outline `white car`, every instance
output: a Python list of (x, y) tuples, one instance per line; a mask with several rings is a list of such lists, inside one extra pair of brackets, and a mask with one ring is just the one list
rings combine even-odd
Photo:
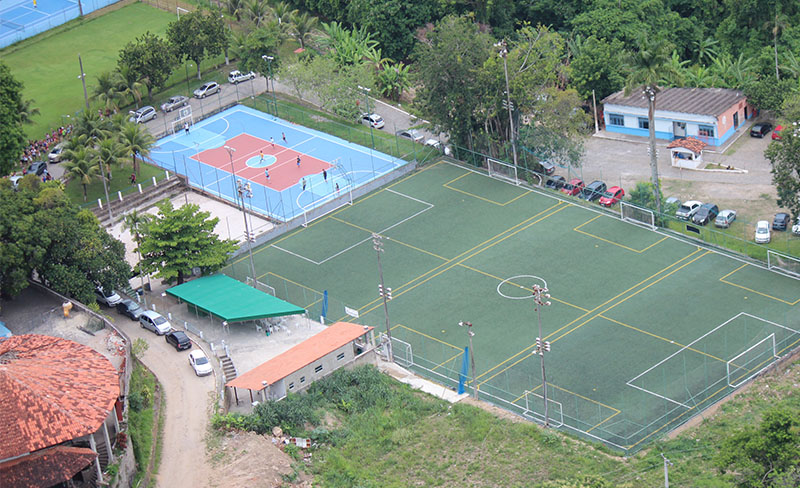
[(376, 129), (381, 129), (385, 126), (385, 122), (383, 118), (378, 114), (374, 113), (370, 114), (364, 113), (361, 117), (361, 122), (365, 125), (369, 125)]
[(451, 155), (450, 147), (444, 144), (440, 141), (436, 139), (427, 139), (424, 144), (427, 146), (433, 147), (443, 153), (444, 155), (449, 156)]
[(690, 200), (685, 202), (680, 206), (676, 212), (676, 217), (679, 219), (689, 221), (694, 214), (702, 206), (702, 202)]
[(220, 85), (214, 81), (205, 83), (193, 92), (194, 96), (199, 99), (206, 98), (204, 97), (220, 92)]
[(150, 330), (159, 335), (163, 335), (166, 334), (172, 330), (171, 324), (163, 316), (153, 311), (148, 310), (141, 314), (139, 318), (139, 321), (142, 327)]
[(228, 77), (228, 81), (232, 84), (237, 84), (241, 82), (252, 80), (256, 77), (255, 73), (251, 71), (247, 73), (243, 73), (237, 70), (234, 70), (229, 73)]
[(113, 307), (122, 302), (122, 297), (113, 290), (107, 291), (109, 292), (104, 291), (102, 287), (98, 286), (95, 291), (96, 296), (96, 300), (100, 303), (110, 307)]
[(755, 233), (755, 242), (764, 244), (769, 243), (771, 239), (770, 232), (770, 225), (768, 221), (763, 220), (757, 222)]
[(800, 235), (800, 215), (797, 219), (796, 223), (792, 226), (792, 234), (795, 235)]
[(56, 145), (51, 151), (48, 156), (49, 162), (52, 163), (56, 163), (60, 162), (62, 158), (62, 154), (64, 150), (65, 143), (63, 142)]
[(203, 376), (210, 375), (213, 371), (211, 364), (206, 356), (202, 350), (194, 349), (189, 355), (189, 362), (195, 372), (197, 376)]

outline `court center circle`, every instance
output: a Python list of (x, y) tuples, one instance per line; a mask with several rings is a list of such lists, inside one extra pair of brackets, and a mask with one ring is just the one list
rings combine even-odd
[(276, 157), (271, 155), (264, 155), (262, 160), (261, 155), (256, 155), (246, 160), (246, 165), (249, 167), (258, 168), (262, 168), (270, 166), (276, 162)]
[[(515, 300), (520, 300), (532, 298), (533, 296), (531, 291), (534, 284), (537, 284), (547, 289), (547, 283), (543, 278), (533, 275), (518, 275), (506, 279), (500, 282), (497, 287), (497, 293), (504, 298)], [(524, 295), (516, 296), (505, 293), (500, 289), (505, 285), (513, 290), (518, 290), (522, 293), (526, 293)], [(523, 281), (523, 285), (519, 283)]]

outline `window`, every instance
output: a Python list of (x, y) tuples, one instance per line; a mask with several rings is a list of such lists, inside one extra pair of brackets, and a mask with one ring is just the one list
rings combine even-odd
[(318, 365), (315, 369), (315, 373), (318, 373), (322, 371), (323, 367), (322, 365)]
[(708, 137), (714, 137), (714, 127), (710, 126), (700, 125), (698, 129), (698, 135)]
[(640, 129), (649, 129), (649, 120), (646, 118), (639, 117), (638, 120), (638, 125)]
[(289, 387), (288, 385), (289, 390), (293, 390), (295, 385), (294, 384), (292, 381), (290, 384), (289, 382)]
[(301, 384), (305, 383), (305, 376), (301, 376), (300, 381)]
[(619, 114), (609, 114), (609, 125), (618, 126), (624, 126), (624, 116), (623, 116)]
[(337, 360), (341, 360), (344, 359), (345, 355), (343, 352), (341, 353), (337, 356)]

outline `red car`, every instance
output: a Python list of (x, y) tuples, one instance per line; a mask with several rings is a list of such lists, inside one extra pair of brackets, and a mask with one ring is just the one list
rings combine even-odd
[(569, 181), (569, 183), (563, 186), (560, 191), (566, 194), (571, 196), (575, 196), (579, 194), (585, 186), (584, 182), (578, 178), (574, 178)]
[(600, 205), (610, 207), (615, 204), (619, 202), (624, 197), (625, 193), (621, 187), (617, 186), (613, 186), (603, 193), (603, 194), (599, 201)]
[(783, 128), (781, 125), (777, 125), (774, 129), (771, 136), (772, 140), (779, 140), (781, 139), (780, 132)]

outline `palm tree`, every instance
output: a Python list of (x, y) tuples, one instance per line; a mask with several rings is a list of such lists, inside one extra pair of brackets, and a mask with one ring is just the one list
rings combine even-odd
[(121, 95), (119, 88), (120, 82), (118, 73), (113, 71), (106, 71), (97, 76), (97, 84), (93, 89), (89, 99), (97, 101), (106, 109), (114, 111), (118, 109)]
[(776, 7), (774, 20), (768, 21), (764, 23), (764, 27), (770, 29), (773, 36), (774, 52), (776, 80), (780, 81), (777, 45), (777, 40), (779, 35), (788, 25), (784, 16), (779, 14)]
[(694, 42), (695, 51), (697, 55), (697, 61), (705, 65), (704, 59), (710, 62), (713, 62), (714, 58), (718, 56), (716, 48), (720, 42), (710, 37), (709, 38)]
[(95, 112), (90, 110), (86, 110), (76, 117), (74, 124), (73, 137), (81, 134), (86, 135), (88, 139), (95, 140), (104, 138), (109, 132), (111, 128), (111, 124), (109, 119), (103, 118)]
[(147, 83), (139, 78), (133, 69), (128, 65), (123, 65), (117, 69), (120, 95), (123, 96), (130, 96), (137, 109), (138, 109), (142, 98), (142, 94), (147, 87)]
[(18, 108), (21, 118), (21, 122), (24, 124), (33, 124), (32, 116), (41, 114), (39, 108), (31, 106), (35, 103), (35, 99), (28, 99), (21, 102)]
[(234, 16), (237, 22), (241, 21), (241, 13), (245, 10), (245, 5), (243, 0), (226, 0), (225, 5), (227, 11), (230, 15)]
[(98, 174), (99, 167), (94, 157), (93, 151), (84, 146), (74, 149), (65, 151), (65, 156), (68, 161), (64, 166), (65, 174), (69, 179), (78, 181), (83, 187), (84, 202), (87, 202), (87, 187)]
[(254, 23), (256, 27), (260, 26), (267, 18), (269, 11), (269, 7), (264, 0), (250, 0), (246, 5), (246, 11), (249, 18)]
[(305, 49), (305, 43), (316, 28), (319, 20), (306, 12), (305, 13), (292, 15), (291, 20), (292, 24), (291, 31), (295, 38), (300, 42), (301, 48)]
[(119, 140), (112, 137), (108, 137), (98, 142), (95, 149), (96, 157), (101, 164), (106, 166), (109, 173), (114, 164), (121, 165), (126, 159), (127, 154), (123, 146), (119, 141)]
[[(139, 256), (139, 263), (141, 263), (142, 257), (139, 247), (141, 243), (141, 232), (145, 230), (152, 218), (149, 214), (141, 213), (135, 209), (124, 216), (122, 228), (130, 231), (133, 239), (137, 246), (135, 250)], [(138, 270), (142, 281), (142, 292), (144, 292), (144, 273), (140, 270)]]
[(658, 82), (671, 74), (673, 69), (670, 58), (670, 54), (673, 49), (667, 42), (661, 39), (654, 39), (642, 34), (637, 43), (639, 49), (631, 54), (626, 62), (629, 72), (624, 93), (628, 96), (633, 89), (641, 89), (648, 100), (648, 119), (651, 177), (657, 213), (661, 214), (661, 195), (658, 172), (658, 162), (656, 150), (656, 143), (654, 114), (656, 107), (656, 97), (660, 90)]
[(137, 154), (142, 158), (147, 157), (152, 147), (155, 143), (153, 136), (145, 130), (138, 123), (127, 122), (119, 133), (119, 140), (126, 154), (131, 156), (134, 170), (138, 175), (139, 169), (137, 158)]

